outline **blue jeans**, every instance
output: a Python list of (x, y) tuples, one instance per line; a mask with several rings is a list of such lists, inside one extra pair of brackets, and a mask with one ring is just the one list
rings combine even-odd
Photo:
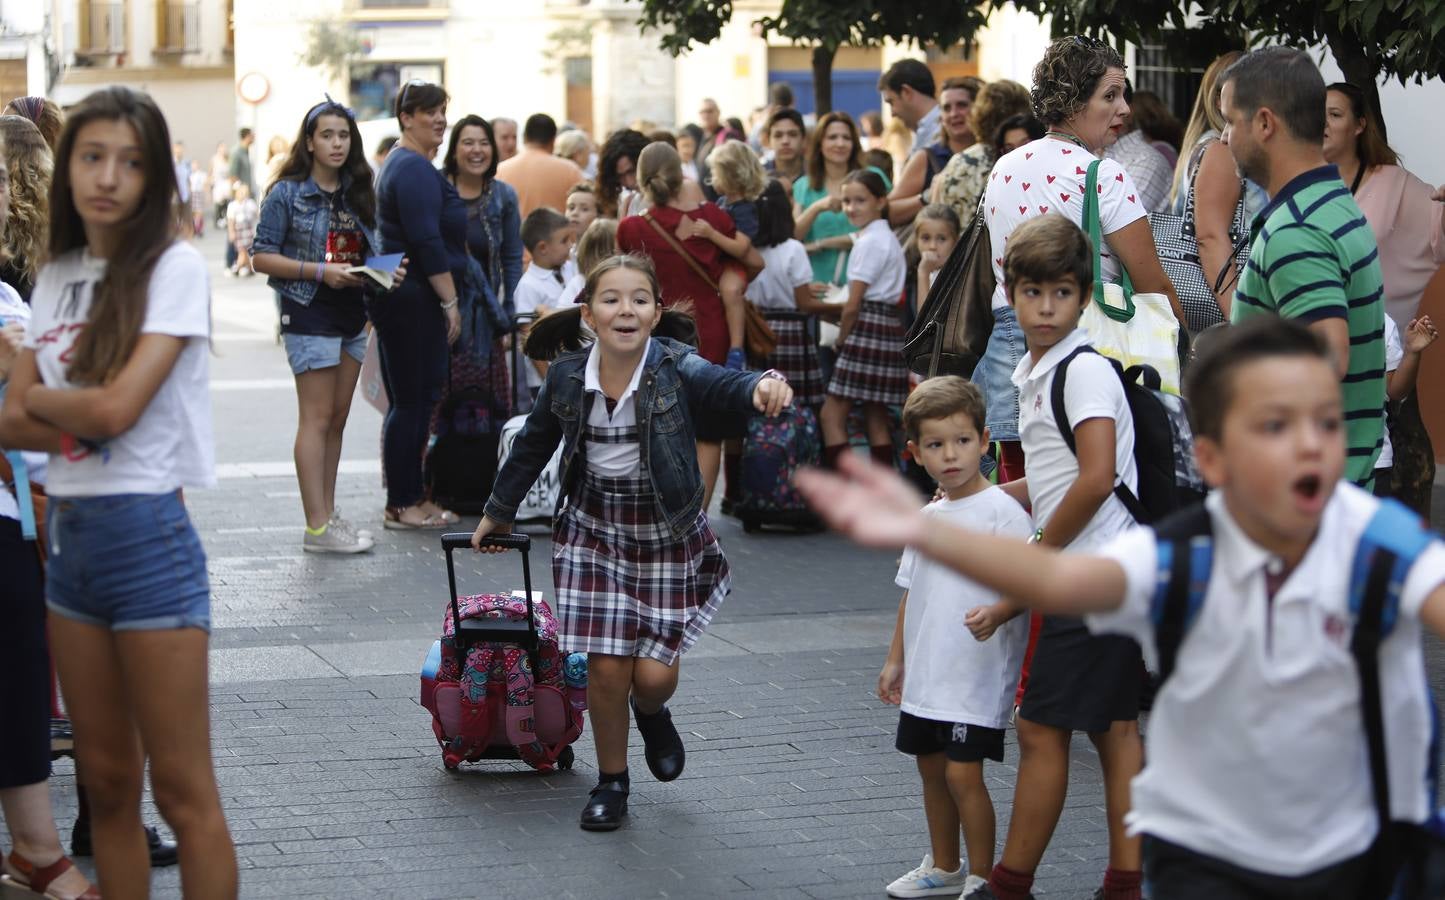
[(50, 552), (46, 581), (47, 604), (51, 611), (67, 618), (113, 630), (210, 629), (209, 583), (204, 552), (178, 492), (159, 494), (133, 494), (51, 499), (47, 515)]
[(993, 441), (1017, 441), (1019, 416), (1018, 392), (1011, 379), (1014, 371), (1026, 350), (1025, 339), (1017, 324), (1016, 314), (1012, 307), (1005, 306), (994, 310), (994, 325), (985, 353), (976, 366), (973, 379), (984, 392), (986, 404), (986, 425)]
[(432, 416), (443, 395), (448, 369), (448, 349), (444, 314), (433, 292), (409, 278), (394, 293), (367, 299), (367, 309), (378, 336), (379, 362), (390, 405), (383, 423), (382, 452), (388, 507), (404, 508), (417, 504), (425, 498), (422, 468)]

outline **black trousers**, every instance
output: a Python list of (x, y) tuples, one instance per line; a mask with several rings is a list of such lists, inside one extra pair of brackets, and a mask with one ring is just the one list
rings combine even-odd
[(0, 639), (0, 733), (0, 788), (20, 787), (45, 781), (50, 775), (49, 719), (50, 715), (50, 666), (45, 626), (46, 621), (42, 571), (33, 543), (23, 540), (18, 521), (0, 517)]
[(1144, 858), (1148, 896), (1154, 900), (1355, 900), (1362, 896), (1368, 870), (1368, 853), (1299, 877), (1282, 877), (1255, 872), (1216, 858), (1203, 855), (1147, 834), (1144, 840)]

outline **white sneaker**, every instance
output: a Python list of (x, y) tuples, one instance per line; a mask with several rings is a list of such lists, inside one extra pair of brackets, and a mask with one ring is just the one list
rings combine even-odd
[(308, 530), (304, 532), (303, 550), (307, 552), (323, 553), (354, 554), (369, 551), (374, 545), (374, 541), (368, 537), (364, 538), (339, 528), (328, 525), (322, 533), (314, 534)]
[(931, 854), (925, 855), (920, 866), (902, 876), (888, 885), (887, 892), (890, 897), (899, 898), (917, 898), (935, 896), (945, 896), (958, 897), (966, 882), (966, 877), (962, 866), (956, 871), (948, 872), (934, 866)]
[(960, 900), (996, 900), (986, 878), (970, 874), (965, 881), (963, 892), (960, 896)]
[(347, 533), (361, 538), (374, 539), (374, 535), (371, 531), (363, 529), (358, 529), (342, 517), (341, 512), (338, 507), (333, 513), (328, 523), (328, 527), (337, 527)]

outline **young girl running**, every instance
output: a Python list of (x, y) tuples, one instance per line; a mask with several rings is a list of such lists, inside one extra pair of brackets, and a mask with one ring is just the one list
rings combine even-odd
[(73, 723), (79, 767), (85, 771), (92, 809), (96, 864), (107, 898), (147, 897), (150, 869), (139, 805), (147, 757), (157, 806), (178, 837), (183, 894), (192, 898), (233, 898), (238, 893), (235, 854), (221, 808), (210, 756), (207, 667), (210, 608), (205, 556), (180, 497), (180, 488), (214, 484), (208, 377), (210, 298), (205, 259), (175, 233), (174, 202), (177, 189), (166, 122), (149, 96), (121, 86), (95, 91), (71, 112), (56, 154), (48, 264), (40, 273), (32, 299), (32, 322), (0, 414), (0, 446), (48, 451), (50, 557), (45, 585), (55, 659)]
[(561, 334), (575, 348), (580, 319), (598, 336), (589, 350), (564, 354), (553, 360), (537, 402), (499, 475), (472, 544), (480, 550), (487, 535), (507, 532), (524, 495), (561, 442), (565, 504), (554, 530), (553, 571), (565, 651), (588, 653), (588, 701), (600, 776), (580, 817), (585, 830), (616, 830), (626, 812), (630, 784), (627, 766), (628, 708), (635, 714), (650, 771), (660, 781), (672, 781), (684, 771), (685, 751), (666, 704), (677, 688), (680, 657), (701, 635), (729, 590), (729, 568), (701, 505), (702, 489), (694, 447), (693, 420), (716, 411), (779, 413), (792, 399), (791, 387), (778, 374), (735, 372), (702, 360), (688, 345), (657, 335), (674, 329), (685, 316), (658, 308), (659, 287), (651, 263), (638, 256), (614, 256), (591, 270), (582, 305), (558, 311), (537, 322), (528, 341), (528, 354), (547, 357)]
[(365, 277), (345, 271), (375, 254), (375, 200), (371, 171), (352, 112), (328, 98), (307, 111), (289, 155), (263, 200), (253, 248), (253, 263), (280, 297), (281, 331), (296, 384), (299, 420), (293, 453), (306, 523), (302, 549), (309, 552), (353, 554), (370, 550), (375, 542), (368, 533), (359, 532), (341, 517), (334, 498), (344, 430), (366, 348)]
[(860, 233), (847, 262), (848, 297), (842, 313), (837, 344), (839, 354), (820, 416), (826, 463), (831, 466), (847, 448), (847, 417), (854, 403), (862, 403), (872, 457), (885, 465), (895, 464), (888, 404), (903, 404), (908, 394), (908, 373), (902, 354), (904, 332), (898, 317), (897, 304), (904, 287), (907, 267), (904, 254), (886, 219), (888, 186), (881, 171), (871, 168), (851, 172), (843, 181), (842, 204), (849, 221)]

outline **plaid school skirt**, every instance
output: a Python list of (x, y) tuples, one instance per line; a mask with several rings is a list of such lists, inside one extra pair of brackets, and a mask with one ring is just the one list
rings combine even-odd
[(605, 477), (586, 472), (553, 528), (553, 571), (560, 628), (559, 643), (564, 651), (650, 658), (670, 665), (701, 637), (730, 588), (729, 566), (703, 512), (684, 536), (676, 539), (658, 515), (649, 479)]
[(902, 355), (905, 334), (894, 304), (881, 301), (863, 301), (858, 319), (839, 352), (826, 393), (853, 401), (901, 405), (908, 397), (908, 371)]
[(765, 313), (765, 317), (773, 331), (777, 341), (774, 352), (767, 357), (767, 366), (778, 371), (786, 377), (794, 392), (794, 400), (799, 406), (820, 407), (824, 399), (826, 387), (819, 364), (817, 343), (809, 327), (809, 318), (795, 313)]

